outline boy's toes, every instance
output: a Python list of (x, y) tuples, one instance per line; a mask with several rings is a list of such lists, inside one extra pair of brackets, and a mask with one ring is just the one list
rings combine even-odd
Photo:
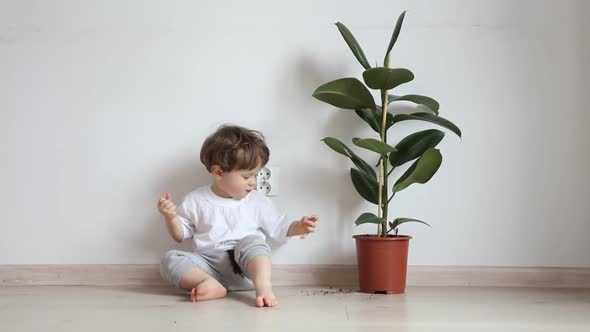
[(271, 296), (257, 296), (256, 299), (256, 306), (259, 307), (274, 307), (277, 305), (277, 301), (275, 297)]
[(274, 307), (278, 304), (277, 303), (276, 297), (272, 296), (268, 296), (263, 298), (264, 306), (270, 307)]
[(207, 294), (207, 290), (203, 288), (200, 288), (196, 287), (191, 290), (191, 301), (194, 302), (198, 301), (200, 299), (198, 298), (202, 298)]
[(227, 290), (220, 284), (214, 279), (210, 279), (203, 282), (196, 287), (191, 290), (191, 301), (195, 302), (216, 299), (222, 298), (226, 296)]

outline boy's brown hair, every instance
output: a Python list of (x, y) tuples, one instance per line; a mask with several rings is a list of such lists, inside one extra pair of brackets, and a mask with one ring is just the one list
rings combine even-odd
[(266, 144), (264, 135), (258, 131), (234, 125), (221, 125), (214, 133), (207, 137), (201, 149), (200, 155), (200, 159), (210, 173), (212, 165), (219, 165), (224, 172), (229, 172), (235, 170), (250, 170), (260, 166), (266, 165), (269, 159), (270, 152)]

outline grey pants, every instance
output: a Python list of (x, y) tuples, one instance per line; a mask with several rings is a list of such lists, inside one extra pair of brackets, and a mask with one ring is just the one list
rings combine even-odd
[(160, 267), (160, 273), (165, 280), (177, 287), (180, 287), (180, 280), (185, 273), (192, 268), (195, 267), (211, 276), (221, 283), (228, 291), (253, 290), (254, 286), (246, 272), (246, 266), (254, 257), (263, 255), (270, 256), (270, 248), (260, 236), (252, 235), (240, 240), (232, 251), (210, 251), (202, 253), (196, 253), (173, 250), (167, 252), (161, 262)]

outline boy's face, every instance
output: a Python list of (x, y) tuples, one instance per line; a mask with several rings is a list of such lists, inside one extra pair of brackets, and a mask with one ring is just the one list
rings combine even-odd
[(226, 198), (242, 199), (247, 196), (249, 192), (255, 189), (256, 185), (256, 176), (262, 167), (258, 167), (250, 170), (235, 170), (228, 172), (224, 172), (220, 169), (213, 169), (213, 174), (217, 187)]

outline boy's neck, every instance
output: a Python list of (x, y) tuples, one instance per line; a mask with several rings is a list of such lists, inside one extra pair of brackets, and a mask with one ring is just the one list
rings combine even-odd
[(219, 186), (215, 183), (213, 183), (213, 185), (211, 187), (212, 192), (216, 195), (222, 198), (226, 198), (229, 199), (233, 198), (225, 192), (219, 188)]

